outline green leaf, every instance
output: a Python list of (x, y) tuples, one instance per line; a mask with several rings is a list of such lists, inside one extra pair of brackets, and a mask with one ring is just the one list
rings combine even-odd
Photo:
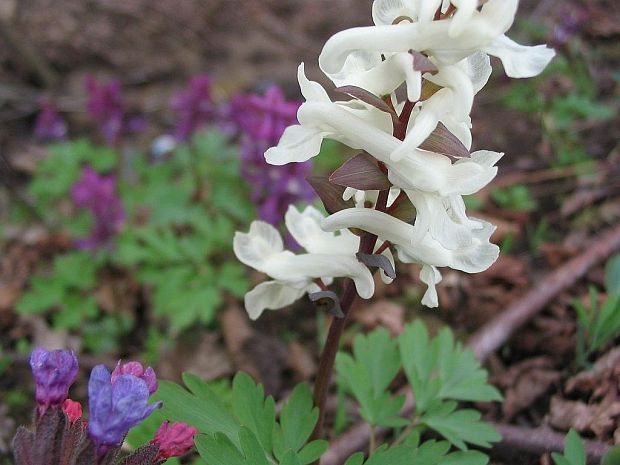
[[(192, 393), (173, 383), (165, 381), (160, 381), (157, 398), (164, 401), (163, 412), (170, 418), (176, 421), (182, 421), (197, 428), (204, 433), (222, 433), (232, 440), (238, 441), (238, 433), (240, 426), (221, 400), (215, 395), (206, 382), (197, 383), (192, 386), (194, 389)], [(184, 377), (191, 376), (184, 373)], [(198, 379), (194, 377), (194, 382)]]
[(195, 444), (198, 451), (202, 458), (204, 458), (209, 465), (254, 465), (247, 461), (242, 454), (226, 435), (219, 433), (212, 434), (198, 435), (195, 438)]
[(620, 464), (620, 445), (617, 445), (610, 448), (604, 456), (601, 462), (601, 465), (616, 465)]
[(450, 454), (440, 461), (438, 465), (486, 465), (489, 461), (489, 457), (485, 454), (478, 451), (459, 451)]
[(466, 442), (483, 447), (491, 447), (491, 442), (496, 442), (501, 440), (501, 435), (490, 425), (480, 420), (481, 414), (477, 411), (472, 409), (456, 410), (457, 402), (449, 401), (441, 404), (429, 411), (421, 417), (421, 422), (431, 428), (437, 431), (450, 442), (460, 449), (467, 450)]
[[(376, 449), (370, 457), (366, 460), (365, 465), (410, 465), (414, 463), (418, 464), (420, 462), (415, 462), (412, 460), (415, 452), (415, 447), (402, 444), (388, 448), (387, 445), (383, 445)], [(421, 462), (421, 465), (427, 465)], [(435, 465), (429, 463), (428, 465)]]
[(385, 328), (380, 328), (367, 335), (360, 335), (355, 338), (353, 349), (353, 356), (343, 353), (339, 353), (336, 359), (336, 371), (338, 376), (352, 393), (360, 405), (360, 413), (364, 419), (372, 425), (398, 427), (409, 423), (398, 415), (404, 401), (404, 396), (394, 396), (387, 390), (390, 384), (400, 369), (400, 360), (396, 342)]
[(416, 321), (407, 326), (399, 338), (400, 351), (405, 371), (417, 400), (416, 411), (423, 413), (434, 399), (450, 399), (466, 401), (486, 401), (501, 400), (502, 397), (498, 390), (487, 382), (488, 375), (477, 360), (471, 350), (463, 348), (460, 344), (455, 342), (451, 331), (447, 328), (441, 331), (437, 337), (429, 339), (428, 333), (422, 322)]
[(242, 427), (239, 434), (239, 438), (242, 450), (244, 454), (247, 463), (253, 465), (271, 465), (265, 454), (265, 450), (255, 435), (253, 431), (246, 427)]
[(298, 384), (293, 391), (283, 408), (280, 415), (280, 426), (277, 430), (277, 446), (275, 450), (276, 457), (280, 458), (283, 456), (283, 452), (289, 449), (297, 452), (306, 443), (313, 431), (319, 416), (318, 408), (314, 407), (311, 392), (309, 388), (306, 384)]
[(244, 373), (238, 373), (233, 380), (233, 396), (232, 400), (233, 412), (238, 421), (244, 426), (248, 428), (258, 437), (263, 448), (268, 451), (272, 451), (272, 434), (275, 422), (275, 400), (270, 396), (265, 399), (263, 386), (254, 383), (250, 376)]
[(620, 254), (616, 254), (607, 260), (605, 268), (605, 288), (609, 294), (620, 294)]
[(92, 255), (86, 252), (72, 252), (67, 254), (55, 257), (53, 267), (57, 279), (63, 282), (65, 286), (85, 290), (92, 288), (96, 283), (96, 278), (97, 264)]
[(62, 282), (52, 279), (46, 279), (41, 276), (34, 276), (31, 281), (31, 289), (23, 294), (16, 304), (16, 311), (20, 314), (38, 314), (46, 311), (53, 307), (58, 305), (62, 302), (65, 295), (65, 288)]
[(364, 454), (361, 452), (357, 452), (348, 458), (344, 465), (362, 465), (364, 461)]
[(302, 448), (299, 452), (298, 456), (300, 464), (303, 465), (309, 464), (319, 459), (329, 446), (329, 442), (325, 440), (314, 440)]

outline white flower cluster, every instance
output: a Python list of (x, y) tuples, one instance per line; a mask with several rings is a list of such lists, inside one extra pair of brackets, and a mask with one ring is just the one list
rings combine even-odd
[(374, 290), (372, 277), (366, 266), (355, 258), (360, 239), (348, 230), (354, 228), (377, 235), (379, 245), (388, 240), (402, 262), (422, 264), (420, 279), (429, 286), (421, 302), (431, 308), (439, 305), (435, 285), (442, 279), (437, 267), (448, 267), (470, 273), (484, 271), (496, 260), (500, 249), (488, 241), (495, 228), (485, 221), (467, 216), (462, 196), (475, 193), (489, 183), (497, 173), (496, 163), (504, 154), (482, 150), (456, 160), (423, 147), (425, 142), (441, 124), (469, 151), (472, 142), (470, 113), (475, 95), (486, 83), (491, 73), (490, 56), (499, 57), (508, 76), (522, 78), (539, 74), (554, 56), (554, 51), (543, 45), (530, 47), (517, 44), (504, 35), (513, 22), (519, 0), (486, 0), (480, 8), (478, 0), (375, 0), (373, 4), (374, 26), (349, 29), (336, 34), (327, 41), (319, 58), (320, 67), (337, 87), (353, 86), (388, 101), (397, 114), (402, 111), (407, 101), (414, 105), (402, 139), (394, 135), (394, 116), (364, 99), (333, 103), (321, 84), (306, 79), (303, 63), (298, 69), (298, 80), (305, 100), (298, 112), (299, 125), (287, 127), (278, 145), (265, 152), (266, 161), (275, 165), (305, 161), (317, 155), (324, 138), (333, 139), (369, 154), (386, 168), (392, 192), (405, 194), (416, 210), (415, 222), (408, 223), (385, 212), (368, 206), (376, 192), (356, 192), (356, 207), (341, 210), (325, 218), (312, 207), (301, 213), (291, 208), (286, 216), (286, 224), (293, 237), (307, 250), (307, 254), (297, 255), (284, 250), (281, 238), (274, 228), (261, 222), (253, 222), (249, 234), (237, 233), (234, 240), (235, 253), (241, 261), (271, 276), (275, 280), (260, 284), (246, 295), (246, 306), (252, 318), (257, 318), (263, 310), (281, 308), (309, 292), (318, 291), (317, 277), (327, 284), (334, 277), (352, 277), (361, 298), (369, 298)]

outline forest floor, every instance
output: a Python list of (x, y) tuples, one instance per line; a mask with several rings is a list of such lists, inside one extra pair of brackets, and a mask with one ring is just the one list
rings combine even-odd
[[(564, 61), (555, 71), (528, 82), (511, 82), (497, 65), (490, 84), (478, 95), (472, 116), (474, 147), (505, 152), (496, 181), (470, 201), (476, 215), (499, 226), (492, 240), (502, 246), (501, 258), (487, 271), (473, 276), (446, 269), (439, 291), (440, 310), (424, 310), (418, 303), (421, 288), (416, 267), (398, 266), (399, 279), (389, 287), (379, 285), (373, 301), (356, 304), (345, 344), (349, 344), (354, 331), (384, 325), (397, 335), (409, 319), (420, 318), (432, 329), (447, 324), (484, 359), (492, 381), (505, 394), (503, 403), (477, 405), (489, 422), (519, 427), (525, 437), (513, 437), (514, 444), (492, 450), (493, 463), (500, 465), (550, 464), (550, 459), (535, 446), (536, 427), (562, 435), (572, 427), (595, 443), (620, 444), (620, 336), (591, 354), (587, 368), (576, 363), (578, 325), (574, 301), (590, 306), (589, 287), (599, 289), (593, 300), (603, 303), (610, 292), (605, 266), (609, 257), (620, 250), (620, 128), (617, 117), (620, 87), (620, 14), (618, 5), (603, 0), (522, 2), (514, 37), (529, 43), (552, 42)], [(224, 98), (238, 89), (261, 90), (271, 81), (280, 84), (289, 96), (297, 96), (296, 67), (304, 60), (311, 77), (327, 84), (319, 75), (316, 59), (325, 40), (340, 29), (369, 23), (370, 2), (355, 0), (282, 1), (120, 0), (5, 0), (0, 6), (0, 35), (9, 46), (0, 46), (0, 182), (0, 212), (3, 226), (0, 244), (0, 463), (19, 421), (29, 421), (32, 385), (23, 346), (65, 343), (71, 347), (80, 333), (55, 330), (48, 315), (19, 315), (14, 309), (32, 274), (68, 247), (66, 239), (34, 221), (26, 229), (10, 227), (9, 207), (29, 180), (38, 161), (46, 156), (46, 148), (32, 137), (32, 127), (42, 95), (52, 96), (77, 136), (93, 132), (84, 114), (84, 78), (90, 74), (121, 79), (130, 108), (149, 117), (149, 130), (135, 137), (134, 146), (143, 148), (169, 124), (168, 103), (173, 93), (199, 72), (214, 78), (216, 98)], [(268, 312), (255, 324), (246, 319), (240, 300), (229, 298), (214, 324), (177, 333), (175, 342), (155, 349), (159, 377), (177, 380), (184, 370), (212, 380), (242, 370), (252, 373), (276, 398), (285, 394), (296, 381), (313, 379), (318, 360), (317, 330), (325, 329), (305, 300), (281, 312)], [(97, 295), (104, 300), (120, 293), (123, 311), (134, 312), (142, 325), (123, 338), (123, 348), (81, 358), (84, 367), (142, 355), (148, 343), (148, 327), (161, 325), (148, 309), (148, 289), (129, 285), (121, 292), (117, 285), (126, 278), (111, 273), (100, 289), (115, 288)], [(517, 305), (525, 318), (499, 323), (499, 343), (488, 350), (489, 323)]]

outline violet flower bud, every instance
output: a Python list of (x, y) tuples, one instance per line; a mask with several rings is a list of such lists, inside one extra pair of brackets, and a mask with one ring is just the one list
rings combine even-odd
[(90, 437), (97, 446), (97, 452), (100, 459), (109, 450), (120, 445), (128, 430), (140, 423), (156, 409), (161, 407), (162, 403), (148, 404), (150, 394), (146, 381), (131, 374), (120, 374), (112, 383), (111, 374), (104, 365), (99, 365), (92, 369), (88, 387), (89, 399), (89, 412), (88, 433)]
[(164, 461), (172, 457), (180, 457), (189, 451), (194, 445), (194, 436), (198, 433), (197, 429), (184, 423), (180, 422), (171, 423), (168, 420), (160, 425), (151, 444), (159, 445), (159, 449), (154, 462)]
[(48, 407), (61, 405), (68, 398), (68, 390), (75, 380), (78, 372), (78, 361), (76, 356), (72, 351), (62, 350), (58, 350), (48, 351), (43, 348), (37, 348), (31, 353), (30, 360), (30, 364), (36, 385), (36, 398), (38, 415), (41, 416), (46, 411)]
[(119, 360), (111, 375), (111, 380), (112, 384), (115, 384), (116, 380), (122, 375), (130, 374), (145, 381), (151, 395), (157, 390), (158, 384), (154, 370), (150, 367), (144, 368), (140, 362), (135, 361), (131, 361), (124, 364)]

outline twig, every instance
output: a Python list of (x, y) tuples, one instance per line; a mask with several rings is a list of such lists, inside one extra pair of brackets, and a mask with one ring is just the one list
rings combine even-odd
[[(493, 448), (496, 452), (511, 450), (515, 452), (523, 451), (533, 454), (539, 454), (562, 451), (564, 447), (564, 435), (545, 427), (527, 428), (499, 423), (491, 423), (502, 436), (502, 441)], [(371, 428), (367, 423), (361, 422), (350, 429), (335, 440), (321, 458), (320, 465), (340, 465), (353, 453), (363, 450), (367, 447), (371, 433)], [(588, 440), (584, 440), (589, 465), (598, 464), (609, 448), (607, 444), (600, 442)], [(397, 392), (406, 396), (406, 401), (400, 412), (402, 416), (409, 416), (414, 409), (414, 401), (410, 388), (406, 386)], [(375, 431), (377, 438), (386, 436), (389, 432), (390, 428), (379, 428)]]
[[(556, 432), (548, 428), (541, 427), (537, 428), (526, 428), (503, 424), (492, 424), (502, 436), (501, 447), (496, 448), (503, 451), (503, 449), (521, 451), (537, 455), (550, 452), (556, 452), (563, 451), (564, 447), (564, 435)], [(584, 444), (589, 464), (599, 464), (603, 456), (609, 448), (607, 444), (595, 441), (588, 440), (584, 440)]]
[(537, 286), (516, 302), (508, 307), (504, 312), (477, 331), (469, 340), (469, 346), (474, 352), (479, 360), (484, 360), (507, 341), (514, 332), (540, 311), (558, 294), (565, 289), (571, 286), (585, 275), (589, 269), (620, 248), (620, 225), (617, 225), (599, 236), (586, 248), (582, 254), (572, 259), (540, 281)]

